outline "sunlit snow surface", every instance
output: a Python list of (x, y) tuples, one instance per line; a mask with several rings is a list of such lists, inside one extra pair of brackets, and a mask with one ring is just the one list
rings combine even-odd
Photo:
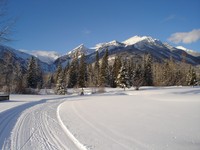
[(91, 94), (91, 89), (85, 89), (85, 96), (80, 96), (76, 94), (63, 96), (51, 95), (11, 95), (11, 101), (0, 102), (0, 149), (50, 149), (85, 149), (106, 150), (104, 149), (123, 150), (145, 149), (164, 150), (178, 149), (185, 150), (200, 150), (200, 87), (169, 87), (163, 88), (145, 87), (138, 91), (133, 89), (129, 89), (125, 91), (121, 89), (106, 89), (107, 92), (102, 94)]

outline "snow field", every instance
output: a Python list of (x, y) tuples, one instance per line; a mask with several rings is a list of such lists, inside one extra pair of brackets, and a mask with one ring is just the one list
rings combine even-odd
[(71, 101), (67, 101), (61, 104), (59, 108), (60, 116), (63, 122), (73, 135), (84, 145), (89, 149), (101, 150), (102, 149), (111, 149), (115, 150), (126, 149), (153, 149), (157, 150), (164, 149), (188, 149), (193, 150), (200, 148), (200, 126), (199, 128), (200, 120), (200, 88), (175, 87), (161, 88), (147, 88), (149, 87), (136, 91), (130, 90), (124, 91), (120, 90), (116, 91), (109, 90), (104, 95), (79, 97), (81, 98)]
[(199, 150), (200, 146), (200, 108), (200, 87), (193, 88), (189, 87), (163, 87), (159, 88), (151, 87), (144, 87), (137, 91), (130, 89), (127, 90), (106, 88), (106, 93), (100, 94), (91, 94), (92, 89), (85, 89), (85, 96), (80, 96), (76, 93), (73, 95), (57, 96), (59, 95), (11, 95), (11, 101), (0, 102), (0, 149), (5, 150), (35, 150), (33, 149), (42, 150), (86, 150), (100, 150), (104, 149), (115, 150), (133, 150), (135, 149), (144, 150), (148, 149), (161, 150), (159, 149), (168, 150), (174, 149), (179, 150)]

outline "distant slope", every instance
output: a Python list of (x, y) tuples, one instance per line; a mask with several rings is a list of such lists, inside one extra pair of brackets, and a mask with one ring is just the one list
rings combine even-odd
[(41, 61), (46, 63), (48, 64), (52, 64), (56, 59), (60, 57), (60, 55), (55, 51), (45, 51), (41, 50), (35, 51), (22, 50), (18, 50), (25, 53), (27, 53), (36, 57), (41, 60)]
[[(6, 63), (6, 59), (11, 59), (8, 61), (12, 62), (13, 65), (16, 66), (16, 64), (20, 64), (20, 66), (24, 69), (22, 70), (26, 70), (28, 63), (29, 59), (33, 56), (32, 55), (19, 51), (7, 46), (1, 45), (0, 46), (0, 62), (1, 64), (5, 64)], [(38, 62), (41, 68), (44, 72), (49, 72), (54, 70), (54, 69), (53, 65), (50, 65), (44, 62), (43, 62), (39, 59), (34, 56)]]

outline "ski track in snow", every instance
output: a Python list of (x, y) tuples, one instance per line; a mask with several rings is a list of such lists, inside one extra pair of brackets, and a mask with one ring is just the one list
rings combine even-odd
[(35, 149), (40, 150), (44, 149), (49, 150), (65, 150), (72, 149), (74, 150), (79, 149), (67, 135), (63, 130), (60, 123), (57, 118), (57, 108), (61, 103), (65, 101), (65, 99), (53, 98), (55, 99), (46, 99), (34, 102), (27, 103), (7, 110), (1, 113), (0, 114), (0, 149), (5, 150), (25, 150), (30, 149), (28, 150)]
[(198, 149), (200, 145), (199, 142), (200, 137), (198, 124), (200, 120), (199, 115), (199, 88), (173, 88), (162, 89), (152, 88), (147, 90), (135, 91), (124, 91), (120, 90), (116, 91), (109, 91), (103, 94), (98, 94), (91, 96), (43, 96), (47, 99), (38, 100), (42, 96), (32, 96), (33, 101), (24, 101), (28, 103), (15, 104), (11, 107), (1, 105), (4, 111), (0, 112), (0, 150), (72, 150), (107, 149), (121, 150), (144, 149)]

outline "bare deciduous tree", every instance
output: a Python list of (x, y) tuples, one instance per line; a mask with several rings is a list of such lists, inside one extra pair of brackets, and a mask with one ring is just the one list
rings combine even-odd
[(8, 17), (7, 8), (7, 0), (0, 0), (0, 44), (11, 41), (10, 35), (11, 33), (11, 29), (13, 26), (15, 22), (14, 19)]

